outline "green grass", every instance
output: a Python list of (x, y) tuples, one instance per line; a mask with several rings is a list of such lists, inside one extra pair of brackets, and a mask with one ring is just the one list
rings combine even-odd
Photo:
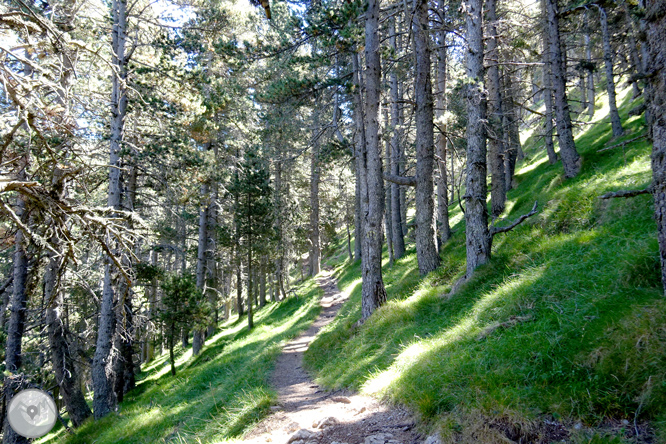
[(215, 336), (208, 340), (200, 355), (193, 359), (190, 348), (177, 359), (177, 376), (171, 376), (166, 352), (151, 363), (141, 374), (137, 388), (128, 394), (118, 411), (98, 421), (88, 421), (72, 435), (67, 435), (60, 425), (38, 443), (82, 443), (116, 444), (161, 443), (212, 443), (237, 438), (268, 413), (270, 405), (276, 400), (276, 395), (269, 385), (269, 376), (284, 343), (309, 326), (321, 310), (318, 301), (323, 291), (310, 278), (298, 290), (298, 297), (291, 297), (278, 304), (271, 304), (256, 313), (254, 330), (248, 332), (245, 319), (227, 321)]
[[(584, 167), (577, 178), (564, 181), (561, 163), (549, 165), (541, 142), (528, 137), (523, 146), (527, 156), (516, 172), (517, 187), (509, 192), (505, 217), (512, 219), (528, 211), (537, 199), (540, 213), (511, 232), (495, 236), (491, 263), (479, 268), (472, 279), (450, 298), (444, 296), (465, 270), (464, 220), (457, 205), (451, 207), (454, 237), (442, 250), (442, 267), (424, 278), (420, 277), (413, 248), (390, 268), (385, 259), (384, 276), (389, 301), (360, 328), (354, 325), (360, 317), (360, 274), (358, 262), (341, 264), (337, 270), (340, 288), (351, 296), (338, 317), (322, 331), (305, 355), (307, 366), (318, 374), (317, 381), (330, 388), (349, 387), (409, 406), (439, 428), (445, 440), (459, 442), (498, 442), (506, 438), (491, 424), (515, 423), (526, 437), (547, 419), (558, 419), (568, 426), (580, 421), (584, 426), (570, 438), (577, 442), (625, 442), (621, 432), (596, 433), (591, 430), (610, 418), (651, 422), (659, 439), (666, 440), (666, 304), (661, 291), (658, 249), (650, 195), (626, 199), (599, 200), (598, 196), (612, 190), (644, 188), (651, 180), (649, 144), (645, 139), (600, 153), (612, 137), (603, 95), (598, 97), (596, 124), (587, 126), (575, 138)], [(619, 96), (626, 135), (611, 144), (645, 133), (643, 117), (626, 117), (632, 104), (625, 89)]]

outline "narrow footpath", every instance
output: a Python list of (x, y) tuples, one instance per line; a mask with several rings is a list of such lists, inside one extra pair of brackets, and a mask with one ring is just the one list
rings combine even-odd
[(287, 344), (277, 361), (272, 382), (278, 393), (278, 405), (273, 407), (273, 413), (257, 425), (242, 441), (252, 443), (301, 444), (414, 444), (424, 442), (425, 438), (415, 430), (415, 421), (405, 409), (389, 407), (370, 397), (343, 391), (329, 392), (315, 384), (303, 368), (303, 354), (320, 329), (332, 321), (345, 300), (329, 271), (323, 271), (317, 278), (317, 283), (325, 292), (321, 300), (322, 312), (308, 330)]

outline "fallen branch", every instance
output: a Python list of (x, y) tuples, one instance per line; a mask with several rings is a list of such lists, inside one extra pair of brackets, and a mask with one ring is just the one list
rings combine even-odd
[(399, 185), (410, 186), (416, 186), (416, 176), (403, 176), (388, 174), (383, 174), (383, 178), (388, 181)]
[(639, 140), (647, 137), (647, 133), (643, 135), (639, 136), (625, 141), (599, 150), (596, 152), (603, 152), (617, 147), (626, 145), (637, 140)]
[(644, 194), (652, 194), (652, 187), (650, 186), (646, 188), (641, 190), (622, 190), (614, 192), (610, 192), (598, 197), (599, 199), (622, 198), (628, 198), (633, 197)]
[(525, 220), (530, 217), (537, 213), (538, 200), (537, 202), (536, 200), (530, 212), (522, 215), (509, 225), (504, 227), (500, 227), (492, 226), (489, 231), (491, 237), (499, 233), (507, 232), (511, 230), (517, 226)]

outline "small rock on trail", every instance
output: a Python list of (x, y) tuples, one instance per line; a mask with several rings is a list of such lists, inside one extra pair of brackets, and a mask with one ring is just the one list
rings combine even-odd
[(248, 434), (244, 437), (243, 442), (261, 444), (269, 442), (276, 444), (414, 444), (423, 442), (423, 438), (414, 430), (415, 421), (409, 412), (401, 408), (391, 408), (370, 397), (344, 391), (326, 392), (314, 383), (301, 367), (303, 354), (320, 329), (332, 320), (345, 300), (329, 272), (325, 271), (317, 277), (317, 283), (325, 291), (321, 302), (322, 312), (309, 329), (286, 345), (277, 361), (272, 382), (278, 393), (279, 409), (271, 409), (273, 413), (262, 421)]

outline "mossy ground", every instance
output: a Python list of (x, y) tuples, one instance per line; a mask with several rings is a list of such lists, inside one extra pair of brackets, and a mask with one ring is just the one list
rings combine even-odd
[(626, 89), (619, 96), (626, 135), (613, 142), (603, 96), (597, 97), (597, 123), (585, 126), (575, 139), (584, 163), (581, 173), (576, 179), (564, 180), (561, 163), (549, 165), (541, 140), (524, 133), (525, 160), (517, 167), (516, 186), (509, 192), (505, 217), (511, 219), (528, 212), (537, 199), (540, 213), (509, 233), (495, 236), (492, 261), (477, 270), (473, 278), (452, 297), (444, 296), (465, 270), (464, 219), (457, 205), (450, 206), (454, 237), (441, 249), (442, 267), (424, 278), (419, 275), (414, 248), (390, 267), (385, 255), (384, 276), (389, 301), (359, 329), (361, 280), (358, 262), (347, 262), (337, 267), (340, 289), (352, 296), (335, 321), (320, 334), (306, 354), (306, 362), (321, 384), (330, 387), (350, 387), (407, 405), (435, 424), (446, 439), (458, 442), (496, 442), (497, 436), (478, 433), (480, 422), (509, 421), (527, 430), (548, 419), (571, 425), (580, 421), (584, 426), (571, 439), (581, 442), (623, 442), (629, 434), (593, 431), (607, 420), (649, 421), (658, 441), (666, 442), (666, 305), (660, 283), (658, 250), (651, 195), (625, 199), (599, 200), (598, 196), (613, 190), (643, 188), (651, 182), (650, 145), (645, 138), (601, 153), (600, 149), (646, 133), (643, 117), (628, 117), (628, 111), (633, 105)]
[(97, 443), (101, 444), (210, 443), (226, 441), (240, 436), (268, 413), (270, 405), (275, 401), (276, 395), (269, 385), (269, 379), (275, 360), (285, 342), (309, 326), (321, 310), (318, 301), (322, 293), (314, 280), (309, 279), (298, 288), (295, 295), (278, 304), (270, 304), (256, 313), (254, 330), (248, 332), (245, 316), (240, 321), (233, 319), (220, 326), (219, 332), (208, 341), (199, 356), (192, 358), (191, 349), (181, 350), (177, 362), (177, 376), (171, 376), (167, 353), (160, 356), (143, 369), (136, 389), (128, 394), (118, 411), (98, 421), (88, 421), (71, 436), (58, 424), (52, 433), (41, 439), (38, 443)]

